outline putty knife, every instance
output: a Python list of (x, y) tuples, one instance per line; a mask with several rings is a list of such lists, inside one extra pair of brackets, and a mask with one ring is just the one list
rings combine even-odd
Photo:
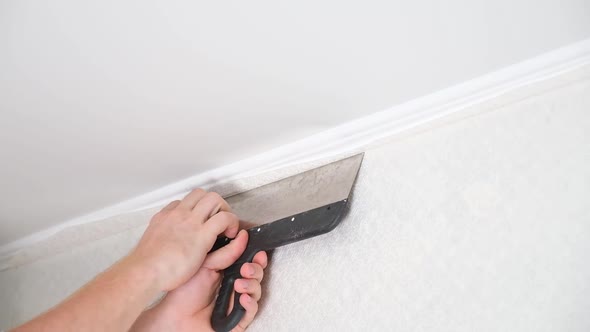
[[(306, 239), (329, 232), (339, 224), (363, 158), (363, 153), (319, 167), (261, 187), (226, 198), (234, 213), (239, 216), (242, 222), (252, 227), (248, 229), (249, 241), (243, 254), (235, 263), (224, 271), (224, 275), (211, 320), (212, 326), (216, 332), (227, 332), (234, 328), (244, 316), (245, 310), (238, 300), (240, 294), (236, 293), (232, 311), (227, 315), (228, 308), (235, 280), (240, 278), (240, 267), (247, 262), (251, 262), (256, 253), (274, 249), (281, 246)], [(228, 238), (220, 237), (212, 250), (215, 250), (229, 242)]]

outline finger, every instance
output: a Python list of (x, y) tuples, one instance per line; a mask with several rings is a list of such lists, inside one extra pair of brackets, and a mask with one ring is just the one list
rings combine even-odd
[(221, 279), (220, 273), (206, 268), (201, 268), (187, 282), (175, 289), (168, 292), (165, 297), (158, 306), (165, 308), (170, 308), (176, 312), (189, 316), (200, 310), (210, 304), (214, 302), (215, 298)]
[(184, 197), (178, 206), (179, 207), (186, 210), (192, 210), (197, 204), (207, 193), (205, 190), (198, 188), (193, 190), (188, 194)]
[(227, 268), (231, 265), (241, 256), (245, 249), (247, 244), (248, 238), (247, 231), (243, 230), (237, 234), (236, 238), (232, 240), (229, 244), (207, 255), (207, 256), (202, 266), (207, 268), (213, 270), (219, 271)]
[(163, 208), (162, 208), (161, 212), (164, 212), (172, 210), (178, 206), (181, 201), (180, 200), (176, 200), (174, 201), (173, 201), (168, 204)]
[(268, 257), (266, 253), (267, 252), (261, 251), (255, 255), (253, 259), (253, 263), (255, 263), (261, 266), (263, 269), (267, 267), (268, 261)]
[(251, 297), (247, 294), (242, 294), (239, 300), (242, 305), (246, 310), (245, 314), (241, 321), (238, 323), (238, 327), (242, 329), (242, 331), (247, 329), (246, 328), (250, 325), (254, 318), (258, 310), (258, 303)]
[(259, 282), (261, 282), (263, 278), (263, 268), (261, 265), (254, 263), (244, 263), (240, 269), (240, 273), (242, 277), (249, 279), (254, 279), (258, 281)]
[(247, 294), (257, 301), (261, 298), (261, 285), (257, 280), (253, 279), (237, 279), (234, 283), (234, 288), (238, 293)]
[(193, 209), (193, 214), (202, 222), (206, 221), (216, 214), (221, 211), (231, 211), (229, 206), (227, 202), (217, 193), (213, 192), (209, 192), (201, 198)]
[(229, 238), (233, 238), (237, 235), (239, 228), (239, 218), (234, 214), (230, 212), (223, 211), (223, 212), (218, 213), (209, 219), (204, 225), (206, 230), (216, 236), (222, 234), (223, 234)]

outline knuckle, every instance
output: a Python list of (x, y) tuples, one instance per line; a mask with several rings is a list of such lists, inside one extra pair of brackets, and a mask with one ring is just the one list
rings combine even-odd
[(240, 222), (239, 221), (239, 219), (235, 213), (223, 211), (219, 213), (222, 214), (224, 218), (226, 218), (229, 222), (234, 223)]
[(197, 189), (193, 189), (191, 192), (191, 194), (203, 193), (207, 193), (206, 192), (204, 189), (200, 188), (195, 188)]
[(253, 300), (250, 304), (253, 317), (257, 312), (259, 307), (258, 303), (256, 299), (253, 299)]
[(155, 223), (162, 218), (163, 218), (164, 214), (162, 211), (159, 212), (153, 215), (152, 220), (151, 218), (150, 223)]
[(224, 200), (223, 199), (218, 193), (214, 192), (208, 192), (206, 195), (207, 199), (209, 199), (216, 202), (220, 202)]
[(222, 211), (216, 214), (216, 218), (219, 218), (220, 221), (226, 222), (230, 224), (233, 224), (239, 222), (238, 216), (230, 212)]

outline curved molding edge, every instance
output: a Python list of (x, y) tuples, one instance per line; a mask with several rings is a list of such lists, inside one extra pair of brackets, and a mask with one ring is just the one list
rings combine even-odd
[[(355, 153), (381, 141), (422, 128), (482, 112), (487, 107), (479, 107), (487, 103), (489, 109), (533, 95), (566, 84), (582, 77), (590, 77), (590, 39), (581, 41), (474, 79), (398, 105), (252, 157), (199, 174), (125, 201), (73, 219), (7, 244), (0, 246), (0, 271), (20, 265), (43, 256), (57, 253), (78, 244), (106, 237), (134, 227), (138, 227), (142, 224), (125, 225), (117, 215), (152, 208), (181, 197), (193, 188), (201, 187), (216, 191), (225, 196), (247, 190)], [(74, 235), (78, 240), (63, 240), (76, 234), (71, 228), (86, 227), (85, 236)], [(62, 242), (59, 250), (47, 250), (47, 241)], [(96, 231), (101, 221), (105, 227), (100, 227), (101, 231)], [(582, 74), (571, 75), (577, 72)]]

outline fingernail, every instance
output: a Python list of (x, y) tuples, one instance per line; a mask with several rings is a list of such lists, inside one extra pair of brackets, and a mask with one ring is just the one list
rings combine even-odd
[(247, 289), (248, 289), (248, 284), (250, 283), (246, 280), (242, 280), (241, 282), (242, 286), (242, 288)]
[(252, 266), (248, 265), (246, 265), (246, 272), (248, 276), (254, 276), (255, 272), (254, 268)]

